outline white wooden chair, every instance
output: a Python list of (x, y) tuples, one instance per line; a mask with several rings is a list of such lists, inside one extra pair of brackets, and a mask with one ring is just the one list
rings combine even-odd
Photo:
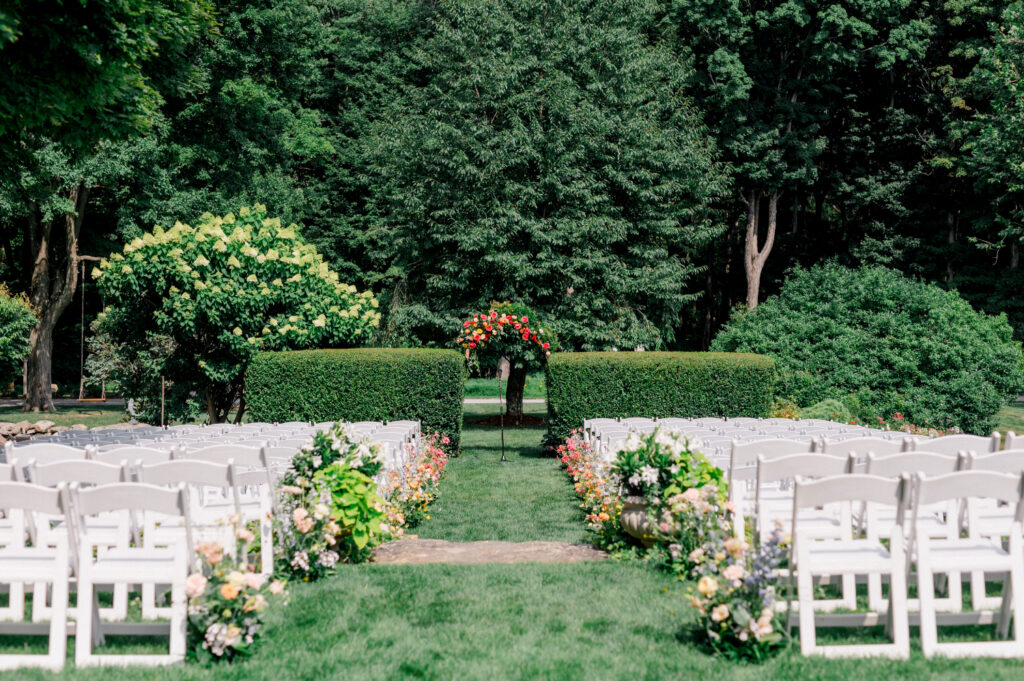
[[(266, 447), (249, 447), (238, 445), (215, 445), (199, 449), (182, 452), (185, 458), (212, 462), (225, 463), (232, 459), (236, 467), (236, 481), (240, 491), (239, 507), (243, 522), (257, 521), (260, 528), (260, 548), (261, 574), (269, 576), (273, 570), (273, 538), (272, 519), (275, 489)], [(202, 507), (213, 512), (226, 511), (233, 506), (233, 501), (225, 498), (220, 499), (206, 498)]]
[[(800, 523), (802, 513), (808, 509), (816, 509), (836, 504), (858, 504), (863, 502), (901, 508), (906, 480), (853, 474), (812, 481), (797, 480), (795, 484), (792, 527), (791, 564), (796, 571), (801, 652), (805, 655), (822, 655), (828, 657), (863, 657), (878, 656), (905, 659), (909, 656), (909, 622), (906, 599), (906, 564), (901, 522), (895, 526), (888, 547), (876, 539), (852, 538), (816, 540), (813, 534), (804, 531)], [(892, 642), (881, 644), (817, 645), (816, 623), (826, 622), (829, 615), (815, 613), (817, 602), (814, 597), (814, 577), (822, 575), (844, 574), (852, 569), (858, 574), (881, 574), (889, 576), (890, 586), (886, 620)], [(792, 576), (786, 597), (792, 600)], [(844, 614), (831, 616), (850, 618)]]
[[(1024, 495), (1022, 491), (1022, 476), (985, 471), (963, 471), (932, 478), (915, 475), (912, 515), (915, 522), (924, 507), (948, 501), (977, 498), (994, 499), (1012, 505), (1015, 511), (1002, 534), (1009, 539), (1006, 547), (998, 538), (977, 537), (938, 539), (931, 538), (925, 533), (912, 532), (921, 607), (920, 636), (925, 657), (941, 656), (954, 657), (1024, 657), (1024, 553), (1022, 547), (1022, 522), (1024, 518)], [(1009, 632), (1012, 612), (1013, 616), (1013, 640), (957, 642), (939, 642), (937, 637), (938, 617), (934, 601), (934, 575), (941, 573), (986, 571), (1006, 573), (1002, 604), (998, 621), (998, 634), (1005, 638)]]
[[(0, 671), (24, 667), (40, 667), (58, 671), (64, 669), (67, 639), (67, 610), (69, 598), (69, 550), (67, 542), (61, 541), (52, 546), (27, 546), (14, 543), (0, 547), (0, 581), (23, 588), (26, 583), (51, 584), (53, 589), (53, 607), (51, 611), (47, 654), (0, 654)], [(67, 496), (65, 487), (49, 488), (25, 483), (0, 481), (0, 504), (9, 511), (18, 510), (20, 518), (36, 513), (46, 516), (64, 513), (67, 507)], [(18, 621), (23, 620), (23, 616), (12, 618)]]
[[(129, 475), (125, 461), (117, 465), (84, 459), (80, 460), (63, 461), (42, 465), (33, 460), (28, 467), (30, 479), (36, 484), (48, 487), (55, 487), (62, 484), (101, 485), (129, 482)], [(117, 510), (89, 519), (88, 531), (94, 547), (99, 549), (119, 546), (132, 541), (137, 541), (140, 536), (130, 513), (124, 510)], [(64, 513), (48, 517), (36, 512), (32, 517), (29, 531), (34, 545), (48, 546), (67, 541), (67, 525)], [(128, 612), (128, 584), (119, 584), (114, 587), (112, 607), (99, 609), (101, 619), (115, 621), (125, 620)], [(34, 587), (32, 606), (32, 621), (43, 621), (51, 616), (46, 596), (47, 592), (44, 584), (38, 584)]]
[(821, 451), (827, 454), (844, 456), (855, 452), (861, 455), (865, 455), (869, 452), (879, 455), (885, 455), (908, 451), (910, 447), (910, 442), (907, 438), (893, 439), (888, 439), (880, 437), (854, 437), (854, 438), (836, 441), (827, 439), (822, 440)]
[[(186, 487), (182, 484), (173, 489), (138, 483), (123, 483), (80, 489), (74, 484), (70, 489), (71, 500), (68, 524), (77, 530), (68, 534), (76, 538), (73, 548), (77, 563), (79, 614), (76, 632), (75, 655), (76, 666), (119, 665), (161, 665), (180, 662), (185, 658), (187, 609), (185, 585), (193, 552)], [(171, 610), (168, 654), (153, 655), (133, 654), (96, 654), (93, 649), (93, 628), (96, 624), (94, 590), (98, 584), (122, 584), (170, 584)], [(88, 519), (116, 510), (158, 514), (162, 517), (179, 517), (185, 529), (184, 540), (166, 547), (125, 546), (99, 551), (94, 559), (88, 547), (94, 543), (88, 532)]]
[(727, 474), (729, 499), (735, 506), (733, 517), (733, 529), (735, 536), (743, 538), (745, 531), (745, 519), (753, 516), (754, 491), (756, 483), (758, 463), (760, 457), (768, 460), (800, 453), (813, 452), (814, 442), (783, 439), (768, 440), (760, 439), (752, 442), (742, 443), (734, 439), (731, 444), (729, 464)]
[[(998, 538), (1002, 537), (1014, 515), (1015, 509), (1012, 505), (1002, 504), (992, 499), (973, 498), (967, 500), (967, 511), (966, 525), (969, 536), (973, 538)], [(971, 470), (979, 470), (1020, 475), (1024, 470), (1024, 449), (1013, 449), (982, 455), (968, 454), (964, 468)], [(984, 571), (971, 572), (971, 587), (972, 607), (976, 610), (986, 610), (1001, 606), (1002, 598), (998, 596), (988, 596), (986, 589), (986, 577)]]
[[(868, 454), (864, 474), (889, 478), (897, 478), (922, 473), (931, 476), (951, 473), (961, 468), (961, 460), (956, 456), (916, 451), (908, 451), (887, 456), (876, 456), (873, 452)], [(916, 530), (937, 538), (954, 537), (959, 534), (960, 520), (959, 505), (955, 502), (945, 502), (923, 509), (916, 526)], [(898, 512), (894, 509), (875, 506), (869, 508), (865, 506), (860, 515), (861, 527), (867, 536), (876, 539), (890, 539), (893, 527), (898, 523)], [(943, 582), (947, 589), (947, 597), (935, 600), (935, 606), (945, 611), (956, 612), (962, 610), (962, 587), (960, 574), (949, 574)], [(868, 575), (868, 596), (869, 608), (878, 610), (883, 602), (881, 575)], [(917, 599), (908, 599), (908, 608), (916, 611), (919, 607)], [(907, 495), (913, 494), (912, 486), (907, 489)]]
[(19, 459), (25, 467), (33, 460), (40, 464), (48, 464), (63, 461), (79, 460), (88, 458), (94, 448), (90, 445), (80, 448), (54, 443), (32, 443), (15, 448), (13, 442), (8, 441), (4, 446), (5, 456), (5, 461), (9, 461), (15, 458)]
[[(4, 499), (0, 498), (0, 547), (11, 546), (24, 547), (28, 536), (28, 524), (31, 520), (31, 514), (27, 517), (22, 508), (4, 508), (3, 503)], [(19, 582), (8, 585), (8, 605), (0, 608), (0, 621), (10, 620), (21, 621), (24, 617), (24, 584)], [(16, 459), (9, 459), (8, 463), (0, 464), (0, 482), (21, 482), (23, 470)]]

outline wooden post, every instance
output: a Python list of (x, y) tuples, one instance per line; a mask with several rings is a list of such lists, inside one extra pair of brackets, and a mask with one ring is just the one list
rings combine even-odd
[(499, 407), (501, 438), (501, 462), (506, 462), (509, 460), (505, 457), (504, 444), (504, 426), (503, 422), (504, 416), (504, 411), (502, 401), (502, 380), (508, 378), (510, 371), (510, 363), (507, 358), (503, 357), (499, 360), (497, 370), (499, 401)]

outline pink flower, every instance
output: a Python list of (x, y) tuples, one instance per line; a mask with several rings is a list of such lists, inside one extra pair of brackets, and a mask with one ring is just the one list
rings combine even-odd
[(685, 500), (691, 503), (697, 501), (700, 497), (700, 493), (698, 489), (694, 488), (690, 488), (685, 490), (682, 496)]
[(743, 579), (745, 571), (741, 565), (733, 564), (728, 566), (723, 570), (722, 574), (725, 579), (732, 581), (737, 581)]
[(721, 622), (728, 618), (730, 613), (728, 606), (723, 604), (717, 606), (712, 610), (711, 619), (715, 622)]
[(278, 595), (284, 592), (284, 584), (279, 580), (275, 579), (269, 586), (269, 590), (271, 594)]
[(245, 576), (245, 582), (246, 586), (252, 589), (260, 589), (263, 585), (265, 580), (264, 576), (256, 573), (247, 573)]
[(204, 593), (208, 581), (206, 577), (198, 573), (193, 573), (188, 576), (186, 583), (186, 596), (189, 598), (195, 598)]
[(283, 492), (293, 494), (301, 494), (303, 490), (299, 487), (291, 485), (285, 485), (280, 487), (280, 490)]
[(241, 540), (245, 542), (252, 542), (255, 538), (255, 534), (251, 531), (245, 527), (241, 527), (236, 530), (236, 537)]
[(309, 512), (304, 508), (299, 507), (295, 509), (292, 514), (293, 521), (297, 523), (302, 520), (309, 516)]
[(448, 445), (449, 443), (450, 445), (450, 440), (447, 436), (442, 438), (442, 444)]
[(307, 533), (311, 530), (314, 525), (314, 521), (312, 519), (305, 517), (295, 521), (295, 526), (298, 531), (303, 534)]

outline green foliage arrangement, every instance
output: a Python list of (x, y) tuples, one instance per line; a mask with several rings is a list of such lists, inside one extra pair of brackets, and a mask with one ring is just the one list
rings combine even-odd
[(37, 318), (25, 296), (12, 295), (5, 284), (0, 284), (0, 391), (5, 390), (8, 383), (12, 381), (20, 371), (22, 361), (29, 351), (29, 340), (30, 332), (37, 322)]
[(552, 445), (560, 444), (588, 418), (635, 417), (766, 416), (772, 406), (776, 377), (775, 362), (767, 357), (753, 354), (645, 352), (595, 352), (591, 353), (558, 353), (549, 358), (547, 366), (549, 441)]
[(656, 430), (651, 434), (644, 436), (634, 434), (621, 445), (610, 468), (610, 480), (628, 495), (643, 497), (646, 501), (655, 503), (691, 488), (699, 488), (711, 485), (721, 488), (723, 471), (715, 466), (700, 452), (693, 449), (690, 440), (684, 435), (670, 431)]
[(453, 350), (415, 349), (350, 349), (260, 353), (249, 366), (246, 377), (246, 394), (251, 416), (256, 421), (281, 422), (292, 420), (346, 421), (411, 419), (421, 421), (423, 432), (439, 432), (450, 438), (453, 452), (457, 452), (462, 429), (463, 387), (466, 371), (464, 358)]
[(751, 312), (738, 312), (714, 340), (712, 348), (719, 351), (756, 352), (774, 357), (781, 372), (779, 394), (807, 407), (827, 398), (841, 399), (860, 421), (900, 413), (917, 425), (952, 425), (970, 432), (986, 433), (998, 408), (1024, 389), (1021, 344), (1012, 339), (1012, 329), (1004, 316), (989, 316), (976, 311), (956, 293), (910, 279), (893, 270), (877, 267), (854, 269), (828, 264), (805, 270), (794, 269), (780, 293)]
[(108, 307), (97, 323), (97, 332), (110, 340), (108, 371), (126, 396), (135, 397), (146, 416), (159, 409), (160, 376), (165, 376), (175, 389), (172, 415), (189, 414), (190, 392), (200, 399), (211, 422), (222, 422), (242, 392), (245, 368), (258, 351), (367, 343), (380, 318), (373, 295), (340, 282), (313, 246), (303, 242), (293, 226), (283, 227), (279, 219), (267, 217), (265, 207), (258, 205), (221, 217), (205, 214), (197, 227), (177, 223), (167, 231), (158, 228), (133, 241), (101, 263), (95, 274)]

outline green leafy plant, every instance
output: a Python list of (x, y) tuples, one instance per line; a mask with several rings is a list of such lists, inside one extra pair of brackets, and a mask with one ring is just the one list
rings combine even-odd
[[(157, 227), (104, 260), (94, 273), (108, 306), (96, 325), (98, 332), (109, 337), (111, 351), (119, 354), (122, 360), (110, 364), (112, 377), (149, 385), (139, 408), (149, 417), (160, 407), (149, 397), (158, 391), (162, 375), (182, 394), (195, 394), (212, 422), (223, 421), (238, 399), (243, 401), (235, 419), (239, 421), (244, 408), (243, 379), (246, 366), (259, 351), (334, 345), (357, 345), (367, 342), (379, 321), (376, 300), (370, 292), (357, 293), (355, 287), (341, 282), (313, 246), (303, 242), (293, 225), (285, 228), (278, 219), (268, 217), (264, 206), (258, 205), (221, 217), (205, 214), (197, 227), (177, 223), (167, 231)], [(125, 362), (135, 362), (142, 370), (126, 377), (118, 369)], [(151, 352), (156, 338), (165, 339), (165, 349), (159, 354)]]
[(955, 292), (908, 278), (896, 271), (878, 267), (850, 269), (834, 264), (792, 270), (779, 295), (764, 302), (755, 311), (738, 311), (713, 342), (712, 349), (720, 351), (757, 352), (773, 357), (782, 375), (778, 393), (805, 407), (829, 398), (842, 400), (859, 421), (897, 412), (922, 427), (941, 423), (971, 432), (987, 432), (998, 409), (1024, 389), (1024, 367), (1021, 349), (1005, 316), (990, 316), (976, 311)]
[(329, 421), (375, 421), (401, 419), (421, 421), (423, 432), (441, 432), (451, 439), (452, 453), (457, 452), (462, 429), (463, 389), (466, 373), (464, 357), (453, 350), (418, 349), (365, 349), (316, 350), (289, 352), (260, 352), (248, 368), (246, 376), (246, 397), (252, 419), (266, 422), (298, 420)]
[(364, 473), (344, 463), (333, 463), (318, 470), (313, 477), (313, 483), (323, 485), (330, 493), (330, 516), (340, 526), (339, 545), (350, 562), (362, 562), (367, 559), (371, 542), (378, 541), (381, 533), (381, 524), (384, 517), (383, 501), (377, 493), (376, 483)]
[(776, 376), (775, 361), (762, 355), (731, 353), (633, 352), (597, 352), (573, 353), (559, 352), (548, 358), (546, 370), (548, 397), (548, 442), (553, 448), (565, 441), (571, 431), (582, 426), (584, 419), (627, 417), (698, 417), (702, 416), (759, 417), (767, 415), (772, 406)]
[(20, 371), (22, 361), (29, 352), (29, 340), (30, 332), (37, 322), (36, 316), (24, 295), (12, 295), (5, 284), (0, 284), (0, 391), (5, 391), (6, 387)]

